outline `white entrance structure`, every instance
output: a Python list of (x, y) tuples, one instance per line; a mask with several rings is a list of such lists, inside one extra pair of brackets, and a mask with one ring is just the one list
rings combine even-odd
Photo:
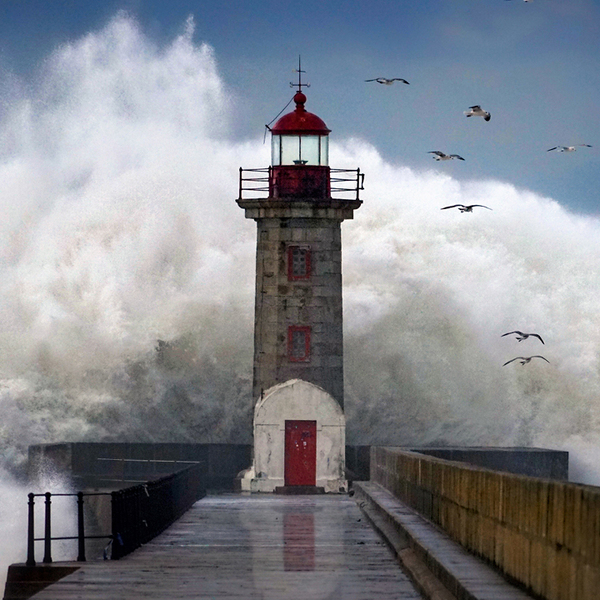
[(290, 453), (290, 441), (286, 446), (286, 424), (299, 422), (306, 423), (314, 422), (316, 433), (316, 458), (314, 468), (314, 478), (316, 487), (323, 488), (326, 493), (342, 493), (347, 491), (347, 483), (344, 472), (345, 458), (345, 416), (339, 403), (328, 393), (317, 385), (298, 379), (294, 379), (275, 386), (266, 391), (256, 404), (254, 414), (254, 466), (243, 474), (241, 484), (242, 490), (257, 492), (272, 492), (278, 487), (286, 486), (286, 448)]

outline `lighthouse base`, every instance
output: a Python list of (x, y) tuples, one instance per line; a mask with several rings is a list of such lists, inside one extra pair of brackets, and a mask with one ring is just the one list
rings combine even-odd
[(345, 419), (342, 409), (333, 397), (320, 387), (306, 381), (295, 379), (275, 386), (266, 391), (256, 404), (254, 418), (254, 465), (239, 477), (241, 491), (262, 492), (275, 492), (277, 488), (284, 488), (289, 494), (295, 490), (320, 488), (326, 493), (345, 493), (349, 487), (345, 478)]

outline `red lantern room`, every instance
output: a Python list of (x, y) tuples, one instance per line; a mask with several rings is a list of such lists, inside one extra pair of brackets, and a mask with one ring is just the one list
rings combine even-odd
[(271, 165), (267, 168), (240, 169), (238, 204), (244, 209), (260, 199), (257, 195), (268, 191), (268, 197), (263, 199), (273, 207), (273, 202), (290, 201), (297, 205), (299, 200), (323, 207), (332, 202), (337, 206), (344, 206), (351, 211), (361, 206), (359, 195), (363, 187), (364, 175), (360, 173), (360, 169), (329, 169), (329, 137), (330, 130), (321, 118), (305, 109), (306, 96), (301, 89), (311, 84), (302, 83), (301, 76), (303, 72), (299, 63), (298, 74), (298, 83), (289, 83), (293, 87), (298, 87), (293, 99), (296, 105), (295, 110), (279, 118), (273, 127), (266, 126), (272, 134), (271, 147)]
[(295, 94), (293, 99), (296, 104), (296, 109), (280, 118), (271, 129), (272, 137), (272, 167), (269, 179), (269, 196), (275, 198), (330, 198), (330, 170), (328, 164), (328, 135), (330, 131), (322, 119), (305, 109), (306, 95), (300, 91)]

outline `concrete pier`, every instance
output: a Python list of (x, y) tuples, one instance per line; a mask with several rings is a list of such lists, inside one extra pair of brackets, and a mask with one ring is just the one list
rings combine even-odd
[(89, 600), (156, 598), (183, 599), (211, 598), (236, 599), (310, 600), (336, 598), (347, 600), (416, 600), (421, 598), (385, 544), (372, 528), (354, 501), (346, 496), (325, 496), (222, 495), (205, 497), (168, 530), (134, 553), (118, 561), (101, 561), (85, 563), (76, 571), (36, 595), (36, 600), (71, 600), (82, 598)]

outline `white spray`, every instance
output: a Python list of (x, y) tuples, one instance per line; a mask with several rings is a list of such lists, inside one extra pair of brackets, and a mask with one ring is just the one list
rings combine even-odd
[[(57, 50), (28, 85), (8, 76), (0, 93), (0, 323), (0, 443), (6, 468), (19, 472), (28, 444), (59, 441), (249, 441), (255, 229), (235, 203), (238, 167), (267, 166), (269, 149), (258, 140), (233, 142), (227, 121), (235, 109), (209, 47), (192, 43), (192, 21), (170, 45), (157, 48), (128, 17), (120, 15), (103, 30)], [(359, 139), (332, 144), (332, 166), (357, 168), (367, 173), (364, 206), (343, 226), (346, 357), (346, 401), (350, 443), (532, 445), (570, 449), (577, 480), (600, 482), (600, 426), (598, 360), (600, 342), (600, 220), (572, 215), (552, 200), (494, 181), (460, 183), (439, 171), (418, 172), (384, 162), (375, 149)], [(473, 214), (439, 210), (443, 205), (482, 203), (494, 209)], [(530, 339), (520, 343), (500, 334), (516, 329), (541, 333), (547, 345)], [(516, 355), (543, 354), (551, 363), (527, 364), (502, 364)]]

